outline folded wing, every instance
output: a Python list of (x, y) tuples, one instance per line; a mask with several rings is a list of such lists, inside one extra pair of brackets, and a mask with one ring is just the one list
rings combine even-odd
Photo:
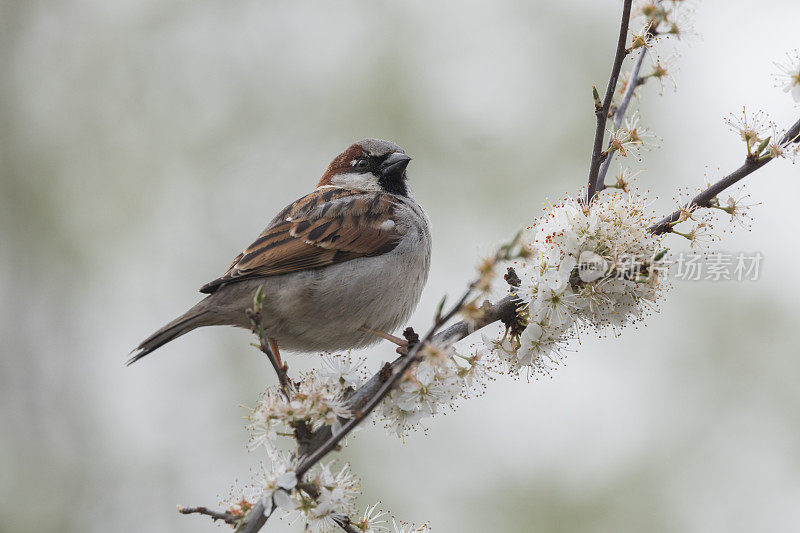
[(223, 276), (203, 286), (200, 291), (204, 293), (213, 293), (223, 284), (256, 277), (270, 276), (324, 267), (361, 257), (381, 255), (395, 249), (401, 237), (394, 219), (395, 202), (391, 194), (375, 193), (332, 187), (322, 187), (288, 206), (273, 220), (256, 240), (236, 258)]

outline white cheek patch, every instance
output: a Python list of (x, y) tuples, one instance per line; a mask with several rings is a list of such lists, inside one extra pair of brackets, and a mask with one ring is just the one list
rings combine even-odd
[(357, 174), (345, 173), (335, 175), (332, 179), (331, 183), (338, 186), (355, 189), (369, 191), (380, 191), (381, 189), (378, 183), (378, 178), (372, 173)]

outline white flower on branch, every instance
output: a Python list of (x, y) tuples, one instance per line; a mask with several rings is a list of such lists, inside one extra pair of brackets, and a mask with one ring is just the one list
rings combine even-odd
[(641, 17), (650, 24), (653, 32), (660, 35), (673, 36), (680, 38), (696, 32), (692, 29), (693, 5), (687, 0), (637, 0), (633, 14)]
[(710, 204), (710, 207), (716, 208), (727, 213), (730, 217), (731, 225), (737, 225), (745, 229), (749, 228), (750, 224), (754, 219), (750, 214), (751, 209), (761, 203), (752, 203), (747, 200), (751, 197), (747, 194), (744, 194), (744, 189), (742, 188), (737, 191), (730, 193), (724, 203), (715, 198)]
[(528, 325), (520, 336), (518, 352), (505, 359), (512, 373), (518, 373), (524, 368), (530, 368), (535, 371), (549, 376), (549, 371), (559, 364), (562, 359), (562, 351), (569, 337), (565, 333), (565, 328), (552, 328), (544, 326), (540, 323), (533, 322)]
[(686, 238), (690, 243), (691, 248), (696, 251), (707, 251), (711, 244), (720, 239), (716, 234), (712, 233), (712, 228), (710, 224), (706, 222), (699, 222), (693, 226), (691, 230), (687, 232), (680, 232), (674, 229), (671, 232)]
[(494, 378), (492, 375), (495, 370), (491, 352), (486, 346), (480, 346), (473, 350), (472, 355), (468, 356), (455, 353), (453, 359), (456, 365), (456, 373), (464, 382), (464, 386), (461, 395), (468, 396), (473, 393), (482, 394), (486, 387), (489, 380)]
[(420, 422), (424, 415), (423, 412), (415, 407), (410, 410), (403, 410), (394, 400), (393, 395), (400, 394), (394, 391), (384, 399), (382, 407), (382, 416), (386, 423), (386, 428), (393, 430), (398, 437), (404, 437), (408, 430)]
[(384, 519), (387, 513), (377, 509), (379, 503), (376, 503), (370, 507), (367, 507), (361, 520), (353, 524), (356, 529), (362, 533), (377, 533), (381, 531), (386, 531), (389, 529), (383, 524), (387, 524), (387, 520)]
[(335, 433), (341, 426), (340, 419), (349, 418), (351, 414), (343, 397), (343, 389), (339, 383), (326, 383), (316, 374), (310, 373), (305, 375), (291, 395), (290, 400), (276, 389), (267, 389), (262, 395), (257, 406), (253, 409), (248, 417), (250, 423), (247, 428), (252, 433), (248, 446), (251, 450), (264, 445), (271, 454), (277, 434), (280, 429), (292, 429), (298, 423), (307, 424), (310, 429), (316, 430), (325, 425), (330, 425)]
[(725, 120), (730, 129), (738, 134), (747, 147), (747, 153), (748, 157), (757, 155), (755, 149), (766, 139), (768, 130), (772, 125), (769, 121), (767, 115), (762, 111), (758, 111), (748, 116), (747, 110), (743, 106), (741, 115), (730, 114)]
[(652, 23), (648, 23), (639, 33), (632, 32), (632, 39), (631, 46), (626, 50), (628, 53), (641, 48), (651, 48), (656, 43), (658, 36), (655, 32), (651, 31), (652, 27)]
[(628, 193), (632, 183), (642, 171), (640, 170), (635, 172), (629, 167), (622, 167), (620, 173), (615, 176), (615, 182), (612, 184), (607, 184), (606, 188), (618, 189)]
[(440, 406), (450, 404), (457, 398), (461, 391), (461, 384), (456, 373), (448, 367), (435, 366), (427, 361), (423, 361), (406, 377), (400, 382), (399, 391), (394, 400), (400, 408), (405, 411), (420, 410), (425, 416), (435, 415)]
[(320, 376), (324, 378), (333, 384), (338, 384), (344, 387), (348, 387), (357, 388), (363, 382), (363, 378), (359, 372), (365, 363), (365, 359), (361, 358), (354, 362), (350, 353), (346, 355), (335, 356), (333, 355), (323, 356), (323, 361), (324, 369), (320, 371)]
[(676, 56), (670, 56), (666, 58), (660, 58), (654, 56), (655, 58), (650, 73), (643, 76), (643, 81), (650, 78), (658, 80), (662, 93), (666, 82), (669, 82), (672, 86), (674, 90), (677, 90), (677, 84), (672, 74), (675, 72)]
[(610, 142), (608, 152), (617, 151), (622, 158), (628, 156), (628, 150), (637, 150), (656, 145), (656, 137), (650, 130), (639, 125), (640, 118), (637, 111), (629, 118), (625, 118), (625, 125), (615, 130), (609, 128)]
[(774, 125), (772, 129), (772, 134), (769, 139), (765, 148), (765, 155), (761, 157), (779, 158), (783, 158), (788, 160), (794, 164), (800, 155), (800, 143), (798, 138), (783, 140), (784, 134), (779, 132)]
[(352, 503), (354, 499), (360, 492), (360, 483), (349, 470), (349, 465), (345, 464), (335, 475), (331, 470), (331, 463), (321, 464), (305, 482), (312, 488), (302, 487), (303, 493), (300, 497), (300, 505), (297, 510), (302, 513), (306, 521), (308, 530), (315, 532), (321, 532), (330, 531), (338, 527), (333, 519), (334, 515), (349, 514), (352, 510)]
[[(318, 533), (331, 532), (339, 528), (337, 521), (346, 516), (353, 510), (353, 501), (360, 492), (360, 483), (349, 470), (349, 465), (345, 464), (336, 474), (331, 471), (332, 462), (327, 464), (319, 464), (305, 476), (304, 482), (298, 483), (296, 476), (292, 482), (281, 484), (280, 480), (293, 471), (275, 478), (275, 474), (268, 475), (262, 484), (266, 486), (261, 500), (265, 508), (264, 514), (268, 516), (273, 512), (272, 502), (289, 516), (289, 523), (301, 520), (306, 523), (306, 530)], [(370, 515), (375, 527), (382, 522), (376, 520), (379, 515), (373, 514), (374, 508), (365, 515), (365, 522)], [(282, 465), (273, 459), (273, 472), (279, 472)]]
[(393, 390), (383, 401), (383, 416), (388, 428), (392, 428), (398, 436), (404, 437), (407, 432), (424, 418), (436, 415), (442, 406), (453, 407), (458, 397), (465, 393), (466, 383), (462, 373), (463, 369), (453, 360), (453, 352), (448, 350), (446, 362), (437, 356), (425, 358), (403, 376), (397, 389)]
[(636, 17), (640, 16), (649, 21), (654, 21), (656, 24), (666, 19), (667, 15), (667, 7), (659, 0), (637, 0), (632, 11), (632, 16)]
[(420, 352), (424, 361), (436, 369), (441, 370), (447, 373), (448, 369), (448, 365), (452, 365), (452, 357), (454, 353), (454, 347), (434, 342), (428, 342), (421, 348)]
[(273, 509), (273, 500), (278, 507), (285, 509), (293, 507), (293, 503), (289, 494), (297, 485), (297, 478), (294, 470), (296, 466), (295, 462), (289, 454), (283, 453), (274, 453), (271, 459), (271, 467), (269, 472), (264, 471), (259, 481), (261, 493), (261, 500), (264, 507), (264, 512), (265, 516), (269, 516)]
[[(568, 278), (554, 289), (552, 280), (542, 276), (536, 298), (529, 305), (529, 312), (533, 320), (544, 324), (550, 329), (567, 329), (574, 321), (576, 312), (580, 306), (578, 298), (568, 283)], [(562, 263), (570, 266), (567, 276), (571, 274), (576, 262), (574, 258), (568, 256)]]
[(667, 7), (668, 11), (666, 18), (656, 29), (662, 35), (673, 37), (680, 39), (684, 39), (698, 36), (694, 26), (694, 7), (693, 3), (687, 0), (667, 0), (663, 2)]
[(787, 59), (780, 63), (775, 63), (780, 72), (776, 77), (779, 84), (785, 92), (790, 93), (795, 102), (800, 102), (800, 52), (796, 51), (792, 54), (787, 54)]

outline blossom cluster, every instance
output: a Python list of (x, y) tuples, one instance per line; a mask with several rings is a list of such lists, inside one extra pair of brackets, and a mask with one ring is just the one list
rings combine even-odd
[(249, 422), (247, 429), (252, 433), (248, 446), (251, 450), (262, 446), (266, 447), (269, 454), (275, 453), (276, 436), (280, 430), (293, 429), (299, 424), (305, 424), (307, 428), (313, 431), (325, 425), (331, 426), (334, 433), (340, 429), (342, 419), (350, 418), (351, 414), (344, 397), (344, 385), (352, 379), (349, 367), (341, 367), (343, 372), (332, 372), (325, 374), (309, 373), (292, 389), (289, 398), (277, 389), (267, 389), (262, 395), (256, 407), (252, 409), (247, 418)]
[[(305, 524), (305, 531), (315, 533), (328, 533), (340, 530), (341, 524), (348, 523), (350, 529), (363, 533), (373, 533), (393, 531), (397, 533), (426, 533), (430, 530), (427, 524), (416, 526), (392, 520), (392, 529), (390, 530), (386, 511), (380, 510), (377, 503), (367, 507), (359, 519), (353, 518), (355, 509), (354, 501), (361, 491), (360, 482), (351, 472), (348, 463), (335, 470), (333, 461), (319, 464), (304, 476), (303, 483), (299, 482), (295, 473), (296, 461), (291, 455), (281, 452), (273, 455), (269, 470), (263, 469), (258, 487), (253, 488), (258, 492), (249, 500), (259, 500), (263, 506), (265, 516), (279, 515), (290, 523), (300, 521)], [(241, 506), (248, 498), (244, 498), (233, 507)], [(247, 504), (249, 510), (253, 505)]]
[[(306, 525), (306, 530), (318, 533), (332, 531), (337, 528), (336, 518), (353, 512), (353, 501), (360, 492), (360, 483), (351, 473), (347, 464), (337, 471), (332, 469), (333, 463), (320, 464), (307, 474), (302, 484), (298, 483), (294, 470), (295, 465), (291, 456), (279, 453), (273, 456), (270, 469), (261, 476), (260, 496), (265, 515), (270, 516), (279, 510), (288, 517), (289, 521), (303, 520)], [(370, 524), (381, 523), (373, 508), (364, 518)], [(377, 531), (373, 528), (364, 531)]]
[(484, 350), (478, 350), (469, 356), (458, 354), (452, 346), (445, 347), (434, 344), (426, 344), (420, 351), (423, 361), (411, 368), (401, 379), (399, 386), (388, 394), (384, 400), (381, 413), (387, 428), (393, 430), (399, 437), (403, 436), (423, 419), (434, 415), (444, 407), (452, 407), (457, 398), (468, 396), (471, 391), (482, 391), (492, 370)]
[(646, 214), (646, 202), (630, 192), (606, 190), (588, 207), (571, 198), (565, 198), (560, 204), (548, 206), (545, 214), (534, 222), (525, 235), (534, 254), (523, 263), (518, 263), (516, 271), (521, 281), (516, 293), (523, 300), (525, 328), (519, 335), (508, 333), (501, 338), (487, 341), (492, 353), (506, 363), (510, 371), (518, 372), (524, 369), (546, 373), (561, 361), (562, 349), (585, 328), (601, 331), (606, 328), (618, 329), (635, 320), (651, 309), (663, 284), (659, 282), (660, 259), (664, 256), (660, 237), (652, 235), (647, 229), (652, 220)]

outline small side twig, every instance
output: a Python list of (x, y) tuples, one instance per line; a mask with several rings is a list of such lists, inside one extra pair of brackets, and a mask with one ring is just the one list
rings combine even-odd
[(627, 54), (626, 45), (632, 6), (632, 0), (624, 0), (624, 3), (616, 52), (610, 76), (602, 104), (595, 107), (595, 113), (597, 121), (588, 181), (586, 203), (591, 203), (596, 191), (596, 185), (601, 165), (604, 159), (602, 152), (607, 120), (613, 96), (615, 92), (623, 61)]
[(185, 515), (194, 514), (198, 514), (211, 517), (213, 521), (222, 521), (231, 525), (235, 525), (243, 518), (239, 515), (236, 515), (228, 511), (221, 512), (212, 510), (205, 507), (184, 507), (178, 506), (178, 512)]
[[(769, 157), (762, 159), (747, 159), (743, 165), (695, 196), (691, 201), (687, 203), (683, 210), (677, 210), (648, 229), (653, 234), (670, 233), (675, 222), (679, 220), (682, 211), (690, 210), (700, 207), (708, 207), (711, 200), (720, 193), (767, 164), (774, 158)], [(780, 140), (780, 144), (800, 141), (800, 120), (798, 120), (786, 133)]]
[(253, 298), (253, 307), (245, 311), (251, 323), (251, 331), (259, 338), (259, 344), (251, 344), (266, 355), (272, 366), (278, 378), (281, 390), (286, 398), (290, 400), (291, 392), (291, 383), (288, 377), (286, 365), (280, 363), (271, 348), (266, 333), (263, 328), (261, 311), (264, 298), (263, 291), (263, 286), (260, 285)]
[[(613, 122), (615, 130), (620, 128), (620, 127), (635, 93), (636, 89), (644, 83), (643, 79), (640, 75), (641, 68), (648, 50), (648, 47), (642, 47), (631, 72), (629, 81), (622, 99), (619, 105), (613, 113)], [(605, 179), (614, 155), (614, 151), (606, 150), (607, 154), (605, 159), (602, 163), (596, 181), (596, 192), (602, 191), (605, 187)]]

